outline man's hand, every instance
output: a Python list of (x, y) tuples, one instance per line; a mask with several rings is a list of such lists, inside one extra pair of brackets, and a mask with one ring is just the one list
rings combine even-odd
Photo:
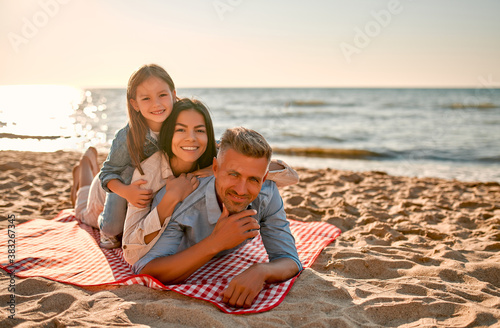
[(212, 241), (212, 245), (216, 245), (217, 249), (216, 253), (235, 247), (247, 239), (256, 237), (259, 233), (260, 226), (255, 218), (250, 216), (258, 213), (254, 210), (247, 210), (231, 215), (230, 216), (227, 208), (223, 204), (223, 210), (212, 233), (208, 238)]
[(136, 207), (140, 208), (144, 208), (149, 205), (152, 199), (152, 190), (148, 189), (142, 189), (140, 186), (147, 183), (147, 181), (142, 179), (134, 182), (124, 188), (123, 193), (123, 197), (131, 204)]
[(282, 282), (292, 277), (298, 273), (298, 266), (291, 258), (279, 258), (267, 263), (256, 263), (240, 274), (233, 278), (226, 289), (223, 293), (223, 302), (231, 306), (238, 307), (243, 307), (247, 308), (251, 306), (255, 298), (260, 292), (266, 284), (277, 283)]
[(247, 308), (251, 306), (255, 298), (265, 286), (266, 280), (264, 269), (260, 264), (255, 264), (232, 279), (228, 286), (223, 293), (223, 302), (234, 307), (242, 307)]

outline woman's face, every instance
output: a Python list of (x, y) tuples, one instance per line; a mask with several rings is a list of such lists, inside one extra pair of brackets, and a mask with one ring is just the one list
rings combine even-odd
[(204, 118), (200, 113), (193, 109), (181, 111), (177, 119), (172, 139), (172, 151), (177, 160), (187, 163), (194, 163), (199, 159), (206, 150), (208, 141), (206, 124)]

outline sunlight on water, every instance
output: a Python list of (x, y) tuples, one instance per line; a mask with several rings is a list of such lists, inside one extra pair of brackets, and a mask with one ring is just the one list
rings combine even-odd
[[(333, 89), (324, 88), (302, 89), (226, 89), (195, 88), (178, 90), (179, 97), (193, 97), (204, 102), (210, 109), (217, 139), (228, 127), (243, 126), (260, 131), (274, 148), (284, 148), (291, 164), (313, 168), (326, 167), (356, 170), (379, 170), (398, 175), (417, 176), (437, 176), (465, 180), (500, 181), (500, 150), (498, 126), (500, 119), (500, 89), (484, 90), (478, 93), (473, 89)], [(0, 86), (0, 150), (48, 151), (69, 150), (83, 151), (89, 146), (93, 146), (103, 153), (107, 153), (116, 132), (127, 124), (127, 102), (125, 88), (99, 88), (81, 89), (65, 86), (23, 85), (17, 86)], [(297, 156), (305, 148), (307, 157)], [(354, 158), (365, 158), (361, 162)]]
[[(63, 149), (80, 149), (90, 143), (89, 140), (93, 140), (93, 144), (98, 144), (104, 137), (97, 131), (92, 131), (88, 122), (82, 121), (79, 115), (75, 115), (86, 97), (90, 97), (90, 93), (77, 88), (66, 86), (38, 85), (21, 85), (17, 86), (0, 86), (0, 93), (0, 146), (0, 150), (53, 151)], [(84, 115), (89, 119), (96, 118), (96, 113), (103, 108), (89, 106), (82, 109)]]
[[(3, 126), (1, 132), (4, 134), (10, 134), (18, 136), (25, 139), (3, 139), (1, 143), (1, 149), (22, 150), (35, 149), (48, 151), (44, 145), (54, 143), (45, 141), (61, 137), (67, 138), (71, 137), (74, 133), (73, 125), (74, 121), (71, 117), (71, 115), (78, 104), (82, 96), (82, 91), (75, 88), (63, 86), (34, 85), (32, 86), (4, 86), (0, 87), (0, 121)], [(40, 140), (34, 139), (26, 139), (30, 136), (40, 137)]]

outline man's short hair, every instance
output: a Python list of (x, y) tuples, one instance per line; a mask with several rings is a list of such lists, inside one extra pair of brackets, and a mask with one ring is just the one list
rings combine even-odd
[(220, 159), (228, 149), (232, 149), (241, 154), (249, 157), (258, 158), (266, 158), (269, 163), (271, 161), (272, 149), (263, 136), (259, 133), (253, 130), (242, 127), (234, 127), (236, 128), (227, 129), (222, 136), (219, 147), (218, 159)]

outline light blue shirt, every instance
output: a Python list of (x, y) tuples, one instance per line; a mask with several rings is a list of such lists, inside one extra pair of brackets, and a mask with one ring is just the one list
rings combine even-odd
[[(215, 188), (215, 176), (201, 178), (199, 187), (181, 203), (177, 205), (168, 225), (154, 246), (140, 259), (133, 266), (134, 273), (139, 273), (147, 263), (156, 258), (172, 255), (190, 247), (209, 236), (212, 232), (221, 214), (221, 210), (218, 203)], [(255, 216), (260, 225), (260, 233), (270, 261), (282, 258), (289, 258), (296, 262), (300, 272), (302, 268), (295, 245), (295, 240), (290, 230), (282, 200), (276, 185), (273, 181), (268, 180), (264, 182), (258, 197), (249, 205), (258, 212)], [(165, 186), (154, 197), (152, 208), (157, 206), (165, 193)], [(225, 255), (249, 242), (247, 240), (235, 248), (221, 252), (217, 256)]]

